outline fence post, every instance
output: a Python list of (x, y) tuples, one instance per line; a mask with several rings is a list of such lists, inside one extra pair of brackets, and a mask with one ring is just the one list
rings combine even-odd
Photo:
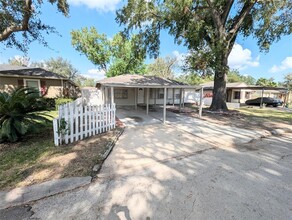
[(53, 119), (53, 126), (54, 138), (54, 142), (55, 146), (59, 146), (59, 141), (58, 126), (58, 118), (54, 118), (56, 119)]
[(73, 103), (69, 103), (68, 106), (69, 110), (70, 124), (70, 128), (69, 133), (70, 131), (70, 142), (72, 143), (74, 140), (74, 126), (73, 128), (74, 124), (74, 106), (75, 108), (74, 101)]

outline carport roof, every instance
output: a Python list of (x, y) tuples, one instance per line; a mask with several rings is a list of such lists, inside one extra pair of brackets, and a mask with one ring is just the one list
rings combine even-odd
[(180, 82), (170, 79), (163, 78), (155, 76), (136, 75), (126, 74), (125, 75), (121, 75), (114, 77), (106, 78), (97, 82), (96, 86), (99, 87), (100, 85), (110, 87), (118, 87), (147, 88), (196, 88), (198, 89), (202, 87), (197, 86), (193, 86)]

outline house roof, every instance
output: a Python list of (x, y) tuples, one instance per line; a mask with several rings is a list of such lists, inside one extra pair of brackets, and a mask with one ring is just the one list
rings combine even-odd
[[(227, 83), (226, 86), (227, 89), (242, 89), (259, 90), (267, 90), (282, 91), (286, 92), (287, 90), (286, 88), (280, 87), (270, 87), (254, 85), (247, 85), (246, 83), (242, 82), (236, 82), (234, 83)], [(214, 84), (213, 80), (212, 82), (207, 82), (199, 85), (201, 86), (205, 89), (213, 89), (214, 85)]]
[[(248, 87), (248, 85), (246, 83), (242, 82), (236, 82), (232, 83), (228, 83), (226, 84), (226, 88), (231, 88), (244, 87)], [(213, 88), (214, 86), (214, 81), (209, 81), (211, 82), (208, 82), (200, 84), (202, 87), (207, 88)]]
[(18, 77), (39, 78), (58, 79), (68, 79), (58, 74), (45, 70), (41, 68), (27, 67), (10, 65), (2, 64), (0, 66), (0, 76), (13, 77)]
[(121, 75), (104, 79), (97, 82), (97, 87), (100, 85), (104, 86), (113, 87), (129, 87), (138, 88), (136, 87), (143, 88), (195, 88), (199, 86), (193, 86), (180, 82), (170, 79), (163, 78), (155, 76), (140, 75), (134, 74), (135, 75), (128, 74), (124, 74), (126, 75)]

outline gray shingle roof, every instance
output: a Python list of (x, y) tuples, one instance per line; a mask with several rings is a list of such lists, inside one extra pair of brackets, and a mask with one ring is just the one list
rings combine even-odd
[(118, 86), (123, 87), (178, 87), (182, 87), (180, 88), (187, 87), (194, 87), (196, 86), (191, 86), (187, 84), (170, 79), (167, 79), (155, 76), (140, 75), (136, 75), (126, 74), (125, 75), (121, 75), (104, 79), (97, 82), (97, 85), (109, 86), (118, 87)]
[(4, 76), (21, 77), (30, 77), (43, 78), (62, 79), (66, 79), (66, 78), (58, 74), (45, 70), (41, 68), (26, 67), (1, 64), (0, 67), (0, 76)]

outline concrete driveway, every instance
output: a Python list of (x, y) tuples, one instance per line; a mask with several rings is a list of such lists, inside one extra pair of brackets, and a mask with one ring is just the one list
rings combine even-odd
[(141, 126), (128, 126), (116, 145), (111, 154), (104, 164), (96, 181), (89, 186), (38, 201), (32, 204), (30, 210), (32, 215), (26, 219), (139, 219), (240, 219), (291, 219), (292, 213), (292, 165), (291, 161), (292, 149), (292, 134), (279, 137), (274, 136), (249, 142), (254, 138), (265, 135), (264, 131), (257, 132), (225, 126), (220, 126), (196, 119), (182, 117), (176, 123), (170, 122), (166, 125), (158, 124), (153, 124)]

